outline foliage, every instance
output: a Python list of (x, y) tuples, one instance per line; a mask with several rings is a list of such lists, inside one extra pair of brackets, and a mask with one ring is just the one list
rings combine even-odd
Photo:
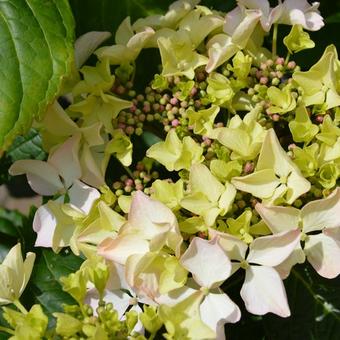
[(0, 10), (2, 14), (0, 27), (2, 39), (0, 52), (3, 77), (1, 84), (2, 102), (2, 120), (0, 134), (0, 143), (2, 152), (8, 148), (16, 135), (27, 132), (34, 117), (40, 118), (46, 109), (47, 105), (51, 103), (60, 90), (61, 79), (70, 72), (73, 54), (72, 47), (74, 35), (74, 24), (72, 14), (67, 1), (61, 1), (50, 3), (47, 7), (45, 2), (33, 1), (29, 4), (23, 0), (17, 0), (10, 3), (6, 1), (0, 2)]

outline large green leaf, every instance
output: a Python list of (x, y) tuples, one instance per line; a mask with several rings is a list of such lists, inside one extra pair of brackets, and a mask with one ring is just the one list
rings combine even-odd
[(9, 149), (7, 154), (13, 162), (17, 160), (26, 159), (33, 159), (44, 160), (47, 156), (45, 152), (42, 147), (42, 142), (40, 134), (37, 130), (32, 128), (27, 134), (28, 135), (20, 136), (16, 137), (13, 143)]
[(62, 311), (62, 303), (71, 304), (75, 303), (71, 296), (64, 292), (59, 281), (60, 277), (65, 276), (78, 270), (82, 262), (81, 258), (76, 256), (71, 253), (62, 253), (56, 254), (51, 250), (43, 250), (36, 262), (34, 268), (30, 283), (30, 291), (34, 294), (36, 299), (45, 309), (48, 314), (52, 314), (53, 312)]
[(36, 251), (36, 247), (35, 249), (34, 246), (36, 235), (32, 228), (32, 223), (34, 215), (36, 209), (32, 207), (28, 217), (15, 210), (11, 211), (0, 207), (0, 264), (6, 255), (9, 249), (17, 243), (20, 242), (22, 246), (23, 253), (26, 253), (30, 251)]
[(17, 211), (11, 211), (1, 208), (0, 209), (0, 233), (4, 234), (8, 236), (16, 238), (20, 237), (20, 233), (19, 228), (23, 228), (22, 227), (24, 223), (24, 216)]
[(15, 136), (27, 132), (31, 125), (33, 117), (41, 117), (49, 103), (51, 103), (59, 91), (62, 80), (70, 71), (73, 55), (74, 25), (73, 17), (67, 0), (0, 0), (0, 72), (1, 76), (0, 89), (1, 102), (0, 111), (0, 151), (7, 150)]

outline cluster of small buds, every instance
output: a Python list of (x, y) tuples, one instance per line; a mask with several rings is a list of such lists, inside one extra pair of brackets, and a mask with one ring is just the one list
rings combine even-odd
[(134, 113), (130, 111), (134, 111), (134, 108), (132, 107), (129, 112), (125, 111), (125, 110), (120, 112), (115, 128), (119, 128), (123, 130), (129, 136), (133, 134), (140, 135), (142, 134), (143, 130), (143, 122), (145, 119), (145, 115), (141, 113), (142, 114), (136, 114), (137, 108)]
[[(208, 85), (206, 81), (207, 75), (203, 70), (197, 70), (194, 82), (192, 87), (192, 82), (184, 77), (172, 76), (164, 78), (167, 84), (167, 88), (157, 88), (152, 81), (144, 90), (143, 94), (137, 94), (132, 88), (132, 83), (128, 81), (125, 85), (117, 84), (111, 91), (120, 96), (124, 96), (131, 100), (132, 104), (129, 109), (121, 111), (114, 123), (114, 128), (121, 128), (126, 134), (130, 136), (134, 134), (142, 135), (145, 124), (158, 123), (162, 125), (165, 132), (167, 132), (174, 127), (180, 138), (186, 135), (192, 135), (192, 131), (188, 125), (187, 111), (188, 107), (197, 110), (205, 109), (207, 106), (202, 104), (203, 100), (207, 95), (206, 89)], [(185, 88), (188, 84), (188, 89)]]
[[(204, 149), (204, 153), (203, 151), (204, 156), (207, 161), (210, 161), (214, 159), (227, 160), (229, 159), (229, 153), (228, 149), (216, 140), (212, 140), (206, 137), (204, 137), (202, 142), (201, 145)], [(215, 127), (223, 127), (223, 123), (217, 123), (219, 124), (215, 124)]]
[(202, 140), (201, 145), (203, 148), (208, 148), (212, 145), (213, 141), (213, 140), (206, 136), (202, 136)]
[[(235, 217), (239, 215), (246, 209), (251, 209), (254, 216), (254, 198), (251, 194), (239, 191), (238, 191), (235, 197), (235, 200), (232, 207), (232, 212)], [(257, 216), (257, 212), (255, 215)]]
[(306, 204), (310, 202), (315, 200), (320, 199), (327, 197), (330, 193), (331, 192), (329, 189), (325, 189), (321, 187), (318, 183), (311, 183), (311, 189), (306, 193), (300, 196), (293, 204), (294, 207), (300, 208)]
[(329, 115), (332, 119), (332, 120), (336, 119), (336, 110), (334, 109), (327, 109), (329, 110), (323, 109), (318, 107), (318, 105), (314, 105), (312, 109), (311, 108), (307, 108), (307, 111), (311, 119), (314, 124), (319, 125), (323, 123), (325, 116), (325, 115)]
[[(117, 338), (121, 339), (125, 336), (124, 335), (128, 338), (128, 331), (127, 327), (125, 323), (120, 321), (119, 318), (118, 313), (114, 308), (112, 304), (113, 303), (107, 303), (103, 302), (97, 309), (98, 319), (103, 326), (107, 334), (110, 334), (117, 336)], [(113, 333), (112, 330), (116, 330)]]
[(102, 327), (109, 339), (125, 339), (129, 336), (128, 328), (125, 321), (120, 321), (118, 313), (114, 308), (113, 303), (106, 303), (102, 300), (96, 310), (96, 316), (91, 306), (85, 304), (81, 307), (77, 305), (64, 305), (63, 307), (66, 314), (82, 322), (83, 326), (79, 331), (74, 334), (70, 336), (62, 335), (59, 334), (58, 338), (71, 340), (88, 339), (88, 332), (90, 332), (92, 328), (95, 329), (99, 324), (101, 328)]
[[(156, 75), (154, 80), (144, 89), (144, 93), (137, 94), (133, 89), (133, 84), (130, 80), (122, 84), (118, 78), (112, 90), (117, 95), (126, 97), (133, 102), (129, 109), (121, 111), (114, 123), (114, 128), (121, 128), (128, 136), (142, 134), (146, 124), (161, 124), (165, 133), (174, 128), (180, 139), (187, 135), (193, 136), (193, 132), (188, 122), (187, 109), (191, 108), (198, 111), (207, 108), (210, 104), (209, 97), (206, 91), (208, 84), (207, 79), (208, 75), (203, 68), (198, 68), (195, 73), (195, 79), (191, 81), (184, 77), (174, 76), (165, 77)], [(270, 103), (266, 92), (270, 86), (275, 86), (281, 89), (292, 82), (291, 74), (300, 69), (294, 61), (286, 62), (284, 58), (279, 57), (274, 60), (270, 59), (258, 66), (253, 65), (248, 76), (247, 92), (253, 103), (263, 105), (263, 125), (270, 129), (274, 122), (289, 121), (294, 118), (291, 114), (286, 115), (272, 114), (268, 110)], [(231, 64), (227, 63), (221, 67), (222, 74), (230, 78), (234, 77)], [(292, 88), (292, 94), (298, 101), (301, 95), (301, 89)], [(315, 119), (320, 125), (324, 116), (320, 114)], [(204, 138), (203, 143), (208, 146), (209, 140)]]
[(291, 82), (291, 77), (292, 73), (299, 70), (301, 68), (293, 61), (286, 63), (283, 57), (279, 57), (275, 60), (269, 59), (263, 63), (261, 63), (260, 67), (252, 67), (250, 74), (255, 84), (265, 85), (270, 86), (280, 86), (281, 84), (285, 84)]
[[(273, 122), (277, 122), (282, 119), (289, 121), (294, 118), (293, 117), (276, 114), (271, 114), (268, 110), (270, 103), (267, 96), (267, 91), (269, 87), (274, 86), (282, 89), (287, 85), (292, 83), (292, 74), (301, 68), (293, 61), (285, 62), (284, 58), (279, 57), (275, 60), (270, 59), (263, 63), (258, 67), (253, 66), (250, 71), (249, 78), (249, 87), (246, 93), (251, 97), (252, 103), (261, 104), (263, 107), (265, 115), (264, 116), (267, 123), (268, 121), (268, 116)], [(297, 101), (300, 101), (301, 89), (292, 88), (292, 94)], [(269, 129), (272, 126), (268, 126)]]
[(159, 173), (156, 171), (149, 172), (145, 169), (145, 165), (141, 162), (136, 164), (136, 169), (133, 173), (133, 179), (125, 175), (121, 176), (119, 181), (115, 181), (112, 186), (114, 194), (118, 197), (124, 195), (130, 195), (132, 192), (140, 190), (147, 194), (149, 194), (150, 187), (153, 181), (159, 178)]

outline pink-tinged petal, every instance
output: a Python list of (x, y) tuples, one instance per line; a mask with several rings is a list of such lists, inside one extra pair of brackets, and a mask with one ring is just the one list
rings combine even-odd
[(182, 256), (180, 260), (181, 264), (189, 271), (192, 273), (194, 279), (200, 286), (209, 288), (218, 286), (231, 275), (231, 263), (229, 259), (218, 242), (218, 238), (215, 238), (209, 241), (198, 237), (195, 237), (191, 242), (188, 248)]
[(287, 300), (286, 292), (282, 281), (278, 273), (274, 268), (262, 266), (250, 266), (246, 271), (245, 281), (240, 292), (241, 297), (245, 303), (246, 309), (251, 313), (257, 315), (263, 315), (270, 312), (278, 315), (282, 317), (286, 317), (290, 316), (290, 311)]
[(97, 48), (100, 45), (111, 36), (111, 32), (105, 32), (91, 31), (80, 36), (75, 42), (75, 63), (77, 68), (80, 68), (90, 56)]
[(275, 268), (278, 272), (281, 278), (281, 279), (285, 279), (288, 277), (293, 266), (298, 263), (304, 263), (306, 258), (305, 254), (301, 247), (301, 246), (300, 242), (295, 249), (293, 251), (289, 257), (277, 266), (275, 266)]
[(224, 27), (223, 28), (224, 32), (225, 32), (230, 36), (232, 36), (234, 32), (239, 25), (243, 18), (244, 18), (244, 14), (242, 12), (240, 7), (236, 7), (231, 11), (226, 14)]
[(216, 339), (221, 340), (225, 339), (224, 324), (227, 323), (235, 323), (239, 321), (241, 316), (241, 313), (238, 306), (225, 294), (219, 289), (217, 293), (209, 292), (201, 304), (200, 307), (201, 320), (213, 330), (216, 332)]
[(37, 193), (44, 196), (52, 196), (65, 188), (61, 181), (57, 171), (52, 165), (46, 162), (38, 160), (17, 160), (9, 169), (9, 173), (13, 176), (25, 174), (27, 175), (28, 182), (32, 189)]
[(340, 226), (340, 188), (336, 188), (328, 197), (324, 199), (316, 200), (306, 204), (301, 210), (301, 217), (303, 221), (303, 232), (307, 233), (313, 231), (317, 230), (321, 230), (324, 228), (334, 228)]
[[(324, 232), (317, 235), (310, 235), (306, 241), (304, 249), (307, 259), (320, 276), (330, 279), (337, 277), (340, 273), (340, 242), (330, 233), (331, 236), (327, 235), (326, 229)], [(340, 231), (337, 227), (338, 234)]]
[(114, 290), (124, 289), (129, 291), (132, 289), (131, 288), (127, 283), (125, 279), (125, 266), (122, 265), (117, 263), (111, 262), (107, 262), (110, 274), (106, 285), (106, 289), (113, 291)]
[(226, 61), (228, 60), (240, 50), (238, 46), (233, 43), (231, 37), (225, 34), (217, 34), (210, 39), (207, 44), (208, 54), (209, 58), (208, 62), (206, 66), (206, 72), (210, 73), (211, 72)]
[(265, 223), (274, 234), (295, 229), (299, 226), (300, 215), (300, 211), (298, 209), (291, 207), (271, 206), (267, 206), (260, 203), (257, 203), (255, 207), (256, 211), (257, 211)]
[(324, 234), (334, 239), (335, 241), (340, 243), (340, 227), (336, 227), (338, 228), (325, 228), (323, 231)]
[[(118, 313), (118, 317), (119, 319), (123, 316), (130, 304), (131, 297), (126, 293), (122, 291), (118, 290), (113, 291), (105, 290), (104, 295), (104, 301), (107, 303), (112, 303), (115, 309)], [(94, 288), (88, 291), (85, 299), (85, 303), (91, 306), (96, 316), (96, 310), (98, 306), (99, 300), (99, 295), (97, 290)]]
[(98, 254), (109, 260), (116, 262), (120, 264), (125, 264), (129, 256), (135, 254), (146, 254), (149, 250), (149, 245), (147, 241), (140, 238), (140, 236), (131, 234), (132, 235), (119, 236), (114, 239), (107, 239), (102, 242), (98, 247)]
[(251, 244), (249, 253), (247, 259), (248, 262), (273, 267), (278, 265), (284, 261), (293, 251), (299, 243), (301, 234), (300, 230), (297, 229), (286, 232), (283, 232), (278, 234), (260, 237), (255, 239)]
[(261, 18), (261, 24), (264, 31), (269, 32), (269, 31), (271, 28), (272, 24), (277, 22), (282, 13), (282, 5), (280, 4), (270, 10), (269, 16), (266, 18)]
[(246, 46), (248, 41), (250, 37), (254, 31), (256, 26), (259, 21), (261, 16), (261, 12), (258, 10), (248, 10), (245, 12), (245, 16), (244, 18), (237, 27), (233, 33), (232, 38), (233, 43), (234, 43), (242, 49)]
[(80, 134), (76, 134), (69, 138), (62, 144), (51, 153), (48, 159), (48, 163), (50, 163), (58, 172), (64, 180), (65, 187), (68, 188), (70, 187), (74, 180), (81, 178), (81, 168), (79, 158)]
[(320, 29), (324, 26), (323, 17), (317, 13), (315, 12), (305, 13), (306, 25), (306, 29), (310, 30), (311, 31), (316, 31)]
[(261, 16), (261, 11), (257, 9), (252, 9), (242, 12), (240, 8), (238, 7), (226, 14), (225, 23), (223, 29), (228, 35), (232, 37), (232, 41), (241, 49), (245, 47), (259, 20)]
[(126, 262), (125, 271), (126, 282), (130, 285), (137, 294), (147, 297), (153, 300), (159, 295), (160, 269), (164, 269), (157, 266), (157, 257), (162, 255), (158, 253), (152, 253), (150, 252), (146, 254), (136, 254), (129, 256)]
[(128, 218), (128, 222), (121, 230), (121, 234), (125, 234), (138, 233), (143, 238), (147, 240), (153, 240), (153, 245), (162, 244), (162, 241), (178, 253), (179, 247), (182, 242), (182, 238), (178, 226), (177, 220), (174, 214), (167, 206), (160, 202), (150, 198), (141, 191), (137, 191), (134, 195), (132, 201)]
[[(175, 216), (170, 209), (160, 202), (150, 198), (141, 191), (137, 191), (134, 195), (131, 204), (130, 211), (128, 217), (129, 225), (129, 229), (139, 230), (143, 235), (146, 239), (150, 239), (160, 233), (164, 233), (165, 231), (169, 230), (171, 226), (177, 223)], [(126, 227), (124, 231), (126, 233)]]
[(237, 0), (237, 4), (240, 5), (241, 5), (249, 9), (259, 9), (262, 11), (262, 15), (268, 15), (270, 10), (270, 5), (268, 1), (266, 0)]
[(209, 228), (209, 238), (213, 238), (218, 236), (218, 240), (220, 245), (226, 253), (231, 260), (236, 260), (241, 261), (245, 259), (245, 255), (248, 248), (248, 245), (244, 242), (237, 238), (229, 234), (216, 231), (215, 229)]
[(36, 247), (52, 247), (53, 240), (53, 236), (56, 228), (57, 222), (55, 217), (45, 204), (38, 208), (35, 214), (33, 221), (33, 229), (37, 234), (37, 238), (35, 244)]
[(95, 189), (91, 187), (86, 185), (80, 181), (76, 180), (68, 192), (70, 199), (70, 203), (78, 208), (87, 215), (90, 211), (95, 201), (100, 197), (100, 193)]
[[(155, 300), (159, 305), (164, 304), (169, 306), (173, 306), (189, 297), (191, 295), (195, 293), (200, 287), (194, 282), (192, 278), (188, 278), (187, 285), (176, 289), (169, 292), (165, 294), (159, 295), (159, 296), (155, 298)], [(190, 286), (191, 282), (193, 282), (193, 287)]]
[(282, 14), (280, 17), (279, 22), (284, 24), (293, 25), (299, 24), (303, 26), (306, 30), (316, 31), (323, 27), (324, 25), (323, 19), (318, 10), (319, 3), (317, 1), (311, 5), (305, 0), (301, 0), (297, 2), (296, 0), (285, 0), (282, 6)]

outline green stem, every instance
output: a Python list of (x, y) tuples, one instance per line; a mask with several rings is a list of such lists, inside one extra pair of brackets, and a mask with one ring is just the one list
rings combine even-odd
[(134, 179), (134, 176), (131, 170), (126, 166), (124, 166), (125, 171), (127, 172), (132, 179)]
[[(293, 268), (291, 271), (293, 275), (295, 275), (296, 278), (301, 281), (301, 282), (305, 287), (306, 289), (316, 302), (317, 303), (321, 305), (324, 309), (324, 301), (320, 300), (319, 295), (313, 291), (313, 290), (310, 286), (305, 280), (298, 272), (298, 271)], [(337, 314), (333, 313), (334, 318), (340, 321), (340, 317)]]
[(0, 332), (5, 332), (10, 334), (15, 335), (15, 331), (11, 329), (6, 327), (0, 326)]
[(81, 303), (79, 303), (80, 310), (84, 318), (86, 318), (88, 316), (84, 308), (84, 305)]
[(134, 81), (136, 73), (136, 65), (135, 60), (132, 65), (133, 67), (133, 72), (131, 78), (132, 83), (134, 83)]
[(278, 28), (278, 24), (274, 24), (273, 34), (272, 49), (272, 59), (274, 60), (277, 55), (277, 44)]
[(291, 54), (288, 52), (286, 57), (285, 60), (285, 65), (287, 65), (290, 59)]
[(19, 300), (18, 299), (14, 301), (13, 300), (13, 304), (18, 308), (21, 313), (26, 315), (28, 312), (25, 307), (21, 304)]

